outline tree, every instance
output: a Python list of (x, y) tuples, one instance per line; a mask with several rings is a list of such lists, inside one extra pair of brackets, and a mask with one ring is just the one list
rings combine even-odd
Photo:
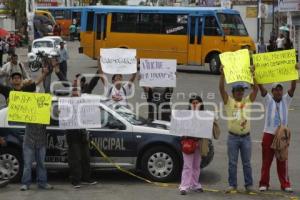
[(15, 18), (16, 28), (20, 29), (19, 28), (26, 22), (26, 1), (24, 0), (8, 0), (4, 1), (4, 3), (5, 7), (9, 10), (11, 10), (11, 15)]

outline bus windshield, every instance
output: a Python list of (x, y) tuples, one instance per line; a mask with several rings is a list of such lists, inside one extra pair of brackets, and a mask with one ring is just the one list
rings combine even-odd
[(225, 35), (242, 36), (248, 36), (248, 33), (244, 24), (239, 14), (226, 14), (220, 13), (218, 14), (217, 14)]

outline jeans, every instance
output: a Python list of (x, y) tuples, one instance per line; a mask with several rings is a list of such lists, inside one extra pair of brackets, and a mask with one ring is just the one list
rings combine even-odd
[(59, 66), (60, 70), (66, 79), (67, 77), (67, 61), (64, 61), (60, 63), (59, 62)]
[(183, 158), (184, 162), (183, 167), (181, 181), (181, 183), (179, 187), (180, 190), (186, 190), (184, 191), (190, 190), (194, 190), (202, 188), (201, 184), (199, 183), (200, 169), (201, 157), (200, 153), (200, 149), (198, 146), (193, 154), (187, 154), (183, 153)]
[(36, 162), (36, 180), (37, 184), (41, 187), (45, 186), (47, 183), (47, 172), (44, 163), (46, 152), (46, 147), (44, 146), (39, 148), (33, 147), (29, 145), (23, 144), (23, 154), (24, 166), (22, 179), (21, 181), (23, 185), (27, 185), (28, 186), (31, 184), (32, 180), (32, 164), (35, 160)]
[(46, 93), (50, 93), (51, 87), (51, 76), (52, 72), (49, 72), (49, 73), (45, 78), (43, 82), (44, 92)]
[(238, 136), (231, 135), (229, 134), (227, 142), (228, 153), (229, 163), (229, 167), (228, 171), (229, 175), (228, 182), (229, 180), (229, 186), (236, 187), (237, 187), (237, 166), (238, 162), (239, 152), (241, 153), (241, 158), (243, 167), (244, 177), (245, 187), (252, 186), (253, 184), (252, 172), (251, 163), (251, 148), (252, 144), (251, 143), (251, 137), (249, 136), (242, 137)]
[(89, 181), (91, 173), (90, 164), (89, 143), (88, 145), (87, 135), (79, 130), (68, 130), (67, 137), (66, 137), (69, 149), (68, 152), (68, 160), (69, 164), (70, 172), (71, 183), (75, 185), (80, 183), (82, 181)]
[[(271, 165), (275, 155), (275, 153), (271, 146), (273, 142), (275, 135), (267, 133), (264, 133), (262, 144), (262, 160), (261, 177), (259, 185), (262, 186), (269, 187), (270, 175), (270, 171)], [(288, 171), (288, 161), (281, 161), (277, 159), (276, 158), (277, 166), (277, 172), (281, 186), (281, 190), (292, 186), (291, 185), (289, 178)]]

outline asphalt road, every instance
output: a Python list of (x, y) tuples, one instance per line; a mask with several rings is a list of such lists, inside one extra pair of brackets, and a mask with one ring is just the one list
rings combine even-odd
[[(134, 200), (167, 199), (182, 199), (177, 189), (178, 181), (165, 188), (159, 187), (140, 181), (116, 171), (102, 171), (94, 174), (94, 177), (101, 182), (97, 186), (84, 187), (77, 191), (70, 186), (66, 172), (51, 172), (49, 175), (49, 182), (54, 185), (55, 190), (51, 191), (42, 191), (33, 186), (31, 191), (19, 192), (19, 184), (12, 184), (4, 189), (0, 189), (0, 196), (1, 200), (38, 199), (52, 200), (53, 199), (70, 199), (74, 200), (79, 199)], [(219, 120), (222, 132), (220, 139), (214, 142), (215, 150), (215, 156), (213, 161), (208, 167), (201, 171), (200, 180), (204, 188), (211, 189), (215, 189), (220, 191), (208, 191), (202, 194), (192, 193), (185, 197), (187, 199), (198, 199), (198, 198), (210, 200), (221, 199), (274, 199), (290, 199), (291, 196), (300, 196), (300, 159), (299, 155), (300, 151), (300, 127), (298, 127), (300, 116), (300, 86), (299, 83), (291, 108), (289, 119), (289, 126), (292, 131), (292, 139), (289, 154), (289, 175), (295, 192), (283, 198), (284, 193), (279, 192), (280, 187), (276, 171), (276, 162), (273, 163), (271, 174), (271, 189), (270, 194), (263, 194), (259, 193), (255, 195), (237, 194), (224, 194), (223, 190), (227, 189), (227, 156), (226, 149), (227, 129), (226, 122), (221, 119)], [(218, 76), (210, 74), (204, 71), (192, 71), (183, 66), (177, 74), (177, 86), (174, 92), (172, 102), (188, 102), (189, 94), (194, 93), (201, 94), (205, 102), (213, 102), (220, 105), (220, 97), (218, 93)], [(96, 62), (85, 56), (77, 53), (78, 42), (68, 43), (71, 58), (68, 64), (68, 78), (72, 79), (77, 72), (94, 74), (96, 71)], [(255, 189), (258, 189), (258, 183), (260, 178), (261, 160), (261, 140), (264, 120), (256, 120), (252, 122), (251, 136), (253, 141), (252, 162)], [(128, 101), (135, 104), (146, 101), (142, 96), (142, 91), (138, 86), (138, 81), (136, 81), (136, 85), (135, 96)], [(239, 159), (238, 176), (239, 189), (243, 192), (243, 173), (241, 164)], [(95, 95), (103, 93), (103, 85), (99, 82), (94, 91)], [(26, 50), (23, 49), (19, 50), (21, 60), (26, 58)], [(146, 106), (138, 110), (141, 116), (146, 116)], [(192, 67), (192, 69), (204, 69), (200, 67)], [(262, 102), (261, 96), (256, 101)], [(57, 78), (53, 75), (53, 80)]]

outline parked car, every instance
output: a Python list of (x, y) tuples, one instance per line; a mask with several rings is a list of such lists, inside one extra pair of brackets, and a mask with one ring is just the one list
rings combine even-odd
[[(183, 163), (180, 142), (180, 137), (169, 134), (170, 122), (156, 121), (150, 122), (136, 115), (125, 107), (120, 105), (113, 108), (105, 105), (106, 100), (104, 97), (92, 95), (94, 97), (99, 98), (101, 112), (101, 127), (97, 128), (87, 129), (90, 141), (94, 141), (97, 146), (117, 164), (126, 169), (141, 171), (146, 177), (154, 181), (167, 182), (179, 177)], [(24, 124), (13, 122), (7, 122), (7, 116), (8, 108), (5, 107), (0, 110), (0, 136), (6, 140), (6, 146), (0, 148), (0, 177), (8, 178), (15, 182), (21, 177), (23, 165), (22, 154), (22, 143), (25, 130)], [(50, 124), (47, 128), (47, 139), (46, 168), (55, 170), (68, 168), (68, 148), (66, 140), (65, 131), (59, 127), (58, 117), (52, 114)], [(93, 169), (109, 169), (114, 168), (114, 165), (101, 158), (95, 149), (91, 147), (90, 151), (91, 159), (91, 165)], [(211, 142), (209, 148), (210, 150), (208, 156), (202, 159), (201, 167), (205, 167), (212, 161), (214, 154), (214, 149)], [(52, 110), (57, 110), (58, 102), (58, 97), (53, 97), (52, 106)]]
[(67, 48), (67, 43), (59, 36), (45, 36), (47, 37), (43, 37), (43, 39), (51, 39), (55, 41), (55, 45), (57, 49), (58, 48), (59, 50), (60, 46), (60, 42), (64, 42), (65, 43), (64, 48), (68, 49)]

